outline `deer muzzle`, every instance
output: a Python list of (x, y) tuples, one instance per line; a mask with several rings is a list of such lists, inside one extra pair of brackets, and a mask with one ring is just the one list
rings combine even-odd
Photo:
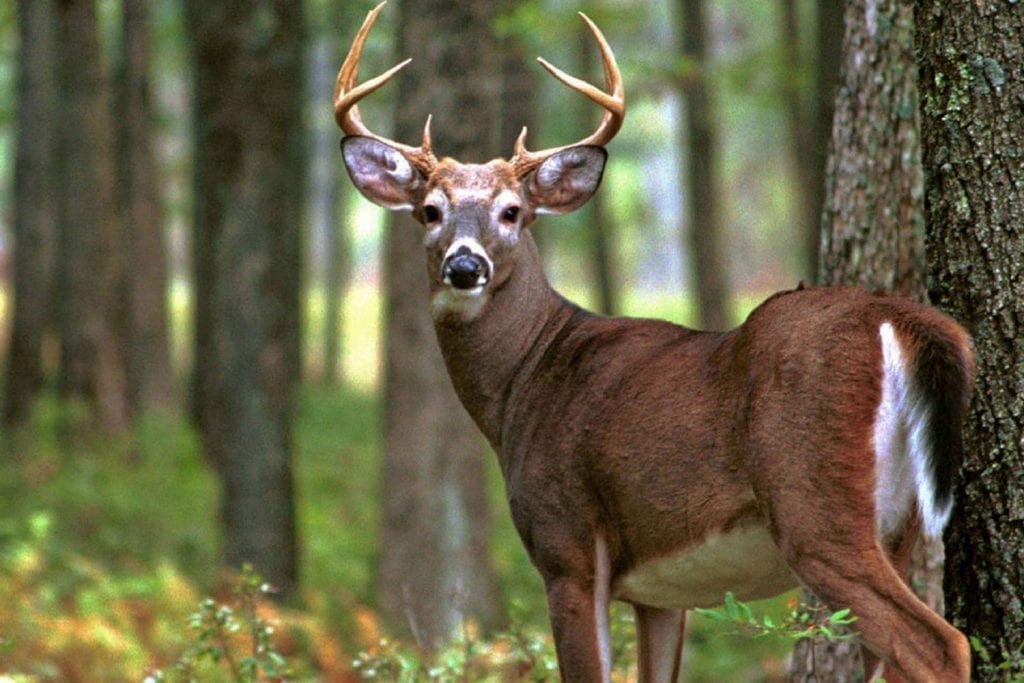
[(451, 251), (445, 259), (442, 266), (443, 279), (445, 283), (459, 290), (472, 290), (486, 286), (491, 274), (489, 260), (485, 255), (477, 253), (468, 246), (464, 244)]

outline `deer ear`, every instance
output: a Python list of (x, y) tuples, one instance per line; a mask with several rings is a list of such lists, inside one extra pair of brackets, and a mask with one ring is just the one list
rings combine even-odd
[(556, 153), (545, 160), (526, 180), (527, 195), (536, 213), (560, 214), (574, 211), (588, 201), (600, 184), (607, 156), (606, 151), (600, 146), (584, 145), (569, 148)]
[(397, 211), (410, 211), (414, 208), (419, 190), (422, 186), (424, 179), (421, 173), (394, 147), (369, 137), (349, 136), (342, 140), (341, 146), (346, 168), (354, 184), (367, 199), (385, 208)]

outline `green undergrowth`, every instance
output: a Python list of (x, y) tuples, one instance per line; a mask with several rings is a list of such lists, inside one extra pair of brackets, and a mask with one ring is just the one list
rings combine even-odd
[[(238, 605), (239, 593), (219, 567), (218, 484), (203, 460), (196, 435), (181, 415), (149, 416), (129, 436), (118, 439), (102, 438), (84, 427), (82, 413), (44, 397), (25, 431), (0, 435), (0, 676), (19, 674), (23, 680), (137, 681), (163, 670), (166, 680), (189, 680), (189, 671), (175, 666), (192, 656), (196, 680), (237, 680), (195, 626), (231, 607), (240, 636), (254, 612)], [(375, 680), (399, 680), (381, 672), (400, 670), (410, 680), (557, 680), (541, 581), (527, 559), (509, 518), (503, 485), (492, 454), (485, 453), (493, 511), (492, 558), (512, 619), (505, 633), (481, 634), (471, 625), (439, 654), (424, 653), (411, 643), (392, 638), (373, 610), (378, 497), (380, 415), (376, 397), (356, 390), (306, 386), (299, 392), (294, 454), (300, 547), (300, 591), (295, 601), (281, 608), (260, 597), (259, 618), (273, 629), (267, 644), (296, 674), (292, 680), (335, 680), (354, 675)], [(753, 638), (705, 616), (693, 614), (688, 621), (687, 681), (780, 681), (787, 642)], [(631, 610), (618, 604), (612, 616), (618, 681), (628, 676), (635, 660)], [(780, 620), (787, 611), (785, 600), (775, 600), (756, 609)], [(274, 678), (261, 668), (252, 680)]]

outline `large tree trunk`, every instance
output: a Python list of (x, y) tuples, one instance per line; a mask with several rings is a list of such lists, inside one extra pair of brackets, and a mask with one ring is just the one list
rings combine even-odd
[(58, 129), (53, 125), (57, 114), (55, 17), (52, 0), (18, 0), (19, 63), (16, 155), (14, 174), (14, 296), (9, 349), (7, 361), (3, 418), (5, 426), (14, 426), (27, 420), (44, 380), (43, 340), (52, 317), (50, 309), (54, 287), (54, 266), (56, 246), (57, 205), (55, 172)]
[(250, 563), (285, 594), (294, 590), (297, 576), (293, 493), (291, 424), (297, 356), (296, 312), (299, 308), (300, 232), (303, 179), (303, 17), (301, 4), (281, 1), (266, 5), (190, 0), (185, 6), (196, 71), (194, 188), (195, 202), (197, 368), (195, 404), (204, 451), (217, 468), (223, 485), (222, 506), (226, 562), (233, 566)]
[(123, 321), (122, 301), (123, 232), (115, 195), (116, 166), (109, 84), (102, 70), (95, 0), (58, 0), (59, 80), (61, 102), (59, 156), (59, 292), (62, 346), (60, 384), (63, 397), (86, 402), (104, 428), (118, 432), (128, 425), (128, 405), (123, 340), (120, 335)]
[[(890, 291), (922, 301), (926, 300), (921, 156), (918, 134), (916, 72), (914, 61), (912, 0), (881, 0), (870, 5), (863, 0), (848, 3), (842, 53), (841, 83), (835, 103), (830, 152), (825, 177), (825, 197), (821, 231), (819, 281), (824, 284), (849, 284)], [(859, 644), (853, 641), (815, 644), (804, 640), (795, 648), (791, 670), (792, 681), (857, 681), (863, 678)], [(935, 599), (942, 566), (935, 567), (935, 557), (941, 558), (941, 542), (925, 542), (917, 560), (916, 587), (935, 609), (942, 609)], [(802, 599), (816, 605), (814, 596), (805, 591)], [(878, 25), (887, 26), (884, 34), (876, 31)]]
[(122, 0), (122, 69), (118, 107), (120, 125), (120, 186), (122, 211), (127, 220), (126, 241), (129, 266), (125, 274), (127, 290), (127, 357), (128, 391), (133, 411), (140, 414), (172, 407), (174, 400), (174, 383), (170, 359), (167, 311), (167, 269), (160, 200), (159, 177), (153, 146), (153, 117), (150, 87), (150, 38), (151, 20), (148, 0)]
[(1024, 11), (1019, 4), (954, 1), (938, 3), (918, 2), (917, 50), (921, 92), (930, 290), (931, 299), (963, 323), (974, 337), (978, 362), (977, 388), (965, 430), (966, 454), (955, 491), (955, 509), (946, 536), (946, 608), (953, 623), (978, 640), (995, 663), (1015, 652), (1010, 670), (999, 673), (975, 655), (974, 679), (993, 682), (1024, 673), (1024, 605), (1021, 600), (1024, 582), (1024, 400), (1024, 180)]
[[(385, 454), (381, 493), (383, 508), (378, 591), (381, 608), (392, 625), (407, 624), (423, 645), (434, 647), (458, 632), (464, 619), (474, 619), (488, 629), (500, 621), (500, 605), (487, 551), (489, 524), (482, 457), (484, 441), (456, 398), (437, 345), (428, 306), (421, 226), (404, 215), (396, 215), (389, 230), (386, 247)], [(403, 0), (399, 21), (398, 55), (419, 54), (429, 57), (415, 60), (401, 73), (396, 139), (419, 144), (426, 114), (434, 113), (433, 143), (437, 153), (467, 161), (483, 161), (498, 154), (500, 68), (490, 28), (498, 3), (486, 0), (446, 4), (430, 0)]]
[(694, 284), (700, 317), (697, 325), (703, 329), (724, 330), (731, 327), (727, 261), (724, 257), (718, 174), (718, 150), (715, 108), (707, 72), (709, 53), (707, 46), (708, 24), (704, 0), (681, 0), (678, 4), (682, 53), (693, 62), (695, 69), (684, 81), (683, 93), (685, 109), (679, 147), (686, 150), (686, 214)]

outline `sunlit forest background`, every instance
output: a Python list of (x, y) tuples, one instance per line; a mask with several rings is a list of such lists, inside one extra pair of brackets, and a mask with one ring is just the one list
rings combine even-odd
[[(290, 3), (169, 0), (27, 0), (0, 4), (0, 341), (5, 419), (0, 444), (0, 672), (37, 680), (139, 680), (151, 673), (242, 680), (257, 660), (265, 677), (286, 661), (301, 680), (398, 679), (400, 670), (449, 679), (555, 677), (542, 588), (511, 526), (496, 463), (478, 436), (472, 458), (480, 463), (484, 511), (464, 511), (486, 525), (484, 566), (494, 577), (493, 609), (487, 618), (465, 617), (444, 663), (402, 602), (403, 580), (382, 579), (382, 550), (404, 542), (382, 512), (395, 488), (383, 460), (389, 431), (386, 350), (388, 297), (424, 301), (421, 252), (402, 257), (423, 288), (386, 294), (390, 229), (386, 215), (356, 194), (343, 171), (331, 106), (333, 78), (370, 2), (312, 0)], [(473, 0), (486, 38), (460, 48), (494, 69), (478, 79), (497, 116), (478, 121), (455, 109), (432, 110), (437, 152), (446, 155), (445, 131), (487, 125), (496, 142), (458, 155), (464, 162), (509, 155), (518, 128), (528, 124), (535, 147), (563, 144), (590, 130), (600, 112), (542, 72), (535, 55), (600, 84), (600, 57), (575, 13), (582, 8), (602, 27), (620, 62), (629, 104), (624, 129), (609, 147), (610, 161), (598, 199), (577, 215), (542, 219), (534, 228), (552, 284), (572, 300), (603, 313), (662, 317), (694, 326), (727, 328), (771, 292), (815, 278), (824, 155), (842, 31), (840, 3), (741, 1)], [(413, 97), (399, 80), (361, 105), (370, 127), (391, 134), (397, 115), (425, 119), (430, 90), (445, 87), (434, 55), (460, 38), (461, 28), (399, 41), (404, 22), (429, 20), (431, 4), (393, 0), (375, 28), (363, 59), (364, 79), (409, 56), (421, 70)], [(781, 679), (788, 642), (749, 638), (695, 616), (689, 624), (688, 681)], [(250, 181), (261, 203), (220, 226), (208, 207)], [(633, 678), (629, 613), (615, 613), (616, 677)], [(260, 151), (241, 163), (251, 180), (221, 181), (217, 175), (251, 144)], [(246, 266), (266, 279), (235, 304), (221, 295), (245, 284)], [(229, 427), (222, 422), (269, 396), (267, 412)], [(247, 562), (273, 586), (268, 594), (235, 573)], [(15, 249), (33, 260), (16, 292)], [(247, 372), (276, 352), (278, 367), (262, 375)], [(14, 329), (26, 320), (34, 343), (21, 347)], [(788, 610), (786, 596), (762, 608), (774, 615)], [(25, 144), (47, 142), (49, 151), (31, 158)], [(418, 562), (405, 558), (402, 570), (415, 575)], [(217, 145), (226, 130), (237, 149)], [(418, 520), (442, 528), (449, 518)]]

